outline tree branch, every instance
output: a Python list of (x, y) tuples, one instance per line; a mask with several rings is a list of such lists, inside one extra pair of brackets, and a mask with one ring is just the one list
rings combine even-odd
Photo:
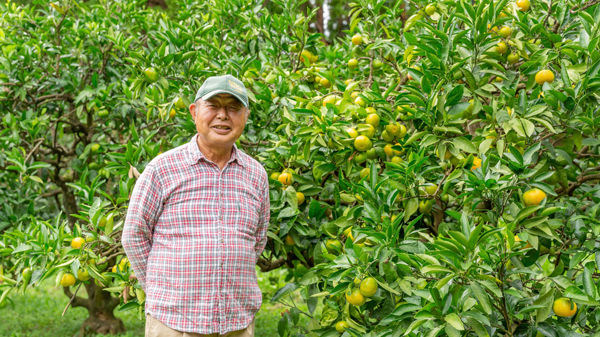
[(69, 287), (63, 287), (63, 290), (64, 294), (71, 298), (69, 302), (65, 308), (62, 314), (63, 317), (65, 313), (69, 307), (69, 306), (76, 307), (84, 307), (89, 310), (90, 306), (89, 301), (83, 298), (75, 296), (83, 283), (80, 283), (76, 290), (74, 295), (71, 291)]
[(268, 261), (261, 257), (260, 256), (256, 264), (260, 267), (262, 273), (263, 272), (267, 272), (272, 270), (277, 269), (285, 265), (286, 259), (285, 257), (282, 257), (274, 261)]

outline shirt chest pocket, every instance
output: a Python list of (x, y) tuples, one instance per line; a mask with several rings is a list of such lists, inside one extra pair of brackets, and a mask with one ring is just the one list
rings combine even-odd
[(241, 233), (251, 236), (255, 236), (258, 224), (258, 205), (253, 202), (245, 201), (236, 202), (233, 208), (234, 210), (233, 218), (234, 220), (233, 226), (235, 230)]

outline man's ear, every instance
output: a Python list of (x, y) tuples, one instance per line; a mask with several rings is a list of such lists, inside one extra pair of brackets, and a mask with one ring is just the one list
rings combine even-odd
[(189, 107), (189, 110), (193, 118), (194, 121), (196, 117), (196, 110), (197, 112), (196, 105), (196, 104), (200, 104), (198, 102), (194, 102), (196, 103), (192, 103)]

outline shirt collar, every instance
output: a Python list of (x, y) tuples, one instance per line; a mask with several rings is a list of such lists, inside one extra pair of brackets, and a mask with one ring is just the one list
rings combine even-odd
[[(189, 165), (193, 165), (203, 158), (208, 161), (204, 155), (199, 149), (197, 144), (197, 140), (198, 134), (196, 133), (191, 139), (188, 145), (188, 156), (189, 160), (188, 161)], [(242, 166), (246, 168), (246, 163), (241, 152), (234, 143), (233, 147), (231, 157), (228, 163), (235, 161)]]

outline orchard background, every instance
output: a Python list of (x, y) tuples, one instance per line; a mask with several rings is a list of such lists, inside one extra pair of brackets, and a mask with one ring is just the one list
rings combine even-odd
[(241, 78), (249, 90), (252, 112), (238, 146), (263, 164), (271, 178), (271, 220), (267, 247), (257, 264), (261, 271), (287, 270), (286, 284), (265, 300), (288, 307), (276, 326), (280, 336), (453, 336), (600, 336), (600, 183), (600, 6), (598, 0), (406, 1), (234, 1), (157, 1), (163, 8), (150, 7), (144, 1), (50, 2), (38, 0), (30, 4), (0, 3), (0, 108), (2, 112), (0, 167), (0, 310), (16, 310), (12, 298), (48, 280), (62, 287), (71, 307), (83, 307), (89, 312), (80, 333), (122, 333), (126, 327), (113, 311), (131, 311), (143, 319), (144, 296), (119, 244), (129, 196), (139, 174), (155, 156), (187, 142), (196, 131), (187, 107), (205, 77), (229, 73)]

